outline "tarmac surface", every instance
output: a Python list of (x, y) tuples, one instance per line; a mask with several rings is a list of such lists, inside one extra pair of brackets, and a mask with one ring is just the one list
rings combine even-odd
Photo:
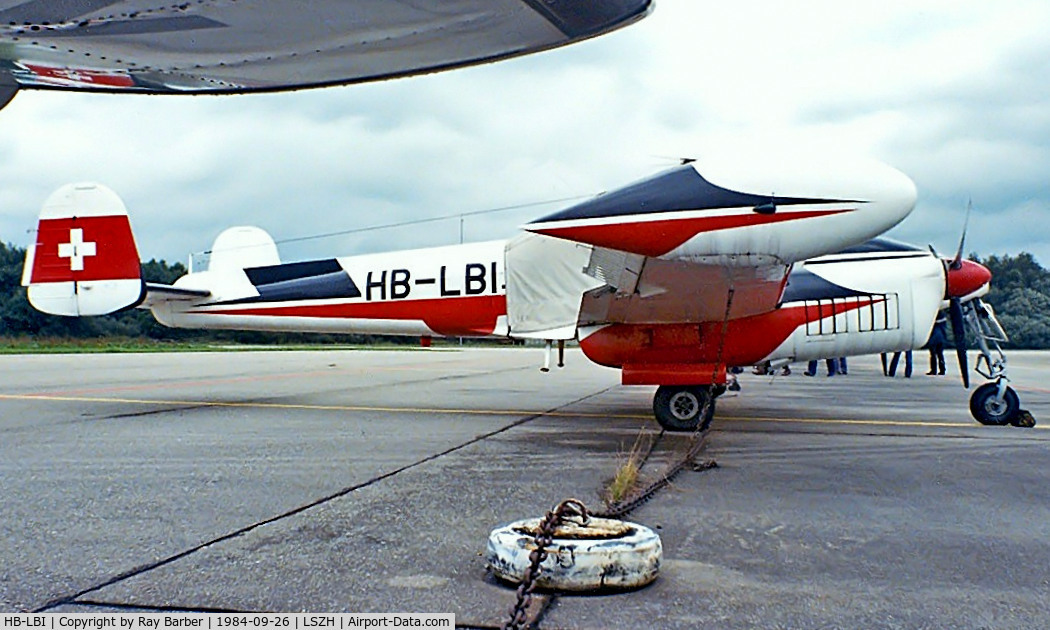
[[(469, 349), (417, 351), (332, 351), (0, 356), (0, 610), (69, 612), (162, 611), (454, 612), (461, 627), (500, 627), (514, 601), (514, 591), (487, 575), (483, 555), (489, 531), (512, 520), (540, 515), (563, 498), (574, 497), (600, 508), (599, 491), (640, 434), (660, 433), (650, 416), (652, 387), (620, 387), (617, 372), (592, 365), (572, 350), (565, 369), (540, 374), (540, 349)], [(1044, 423), (1033, 429), (980, 426), (968, 416), (968, 399), (952, 364), (946, 377), (924, 377), (925, 352), (918, 352), (913, 379), (882, 377), (877, 356), (851, 359), (849, 376), (818, 377), (741, 375), (742, 393), (722, 396), (705, 453), (719, 468), (686, 473), (629, 517), (660, 532), (665, 557), (659, 580), (638, 592), (596, 596), (557, 596), (541, 620), (540, 628), (750, 628), (895, 627), (1050, 628), (1050, 378), (1050, 353), (1010, 352), (1010, 373), (1024, 406)], [(645, 470), (657, 471), (689, 438), (665, 434)]]

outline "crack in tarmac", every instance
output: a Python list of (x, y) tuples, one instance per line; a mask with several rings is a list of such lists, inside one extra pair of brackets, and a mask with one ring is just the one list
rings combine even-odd
[(173, 563), (217, 544), (237, 538), (264, 526), (286, 519), (373, 485), (407, 471), (439, 459), (548, 415), (609, 391), (613, 387), (608, 387), (547, 410), (518, 419), (500, 428), (477, 436), (469, 440), (396, 469), (343, 489), (266, 519), (261, 520), (159, 560), (140, 565), (70, 595), (53, 599), (30, 612), (41, 613), (65, 605), (80, 605), (79, 598), (102, 589)]
[(132, 611), (144, 611), (160, 613), (168, 612), (173, 613), (226, 613), (239, 614), (253, 612), (236, 609), (212, 607), (187, 607), (150, 605), (92, 600), (79, 600), (66, 604), (71, 606), (87, 608), (109, 608)]

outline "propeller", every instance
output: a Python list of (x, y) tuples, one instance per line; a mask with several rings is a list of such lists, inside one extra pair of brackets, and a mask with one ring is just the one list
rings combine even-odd
[(654, 158), (662, 162), (674, 162), (681, 166), (682, 166), (696, 162), (699, 158), (684, 156), (672, 156), (660, 154), (649, 154), (649, 157)]
[(968, 389), (970, 384), (966, 340), (962, 304), (960, 298), (956, 297), (951, 297), (949, 303), (949, 312), (953, 334), (957, 357), (964, 387)]
[(962, 257), (968, 228), (968, 224), (972, 207), (972, 200), (968, 200), (967, 208), (964, 220), (964, 224), (958, 248), (955, 256), (951, 263), (949, 268), (953, 270), (961, 269), (962, 265)]
[[(945, 297), (949, 302), (949, 312), (957, 358), (964, 387), (969, 388), (970, 383), (963, 306), (961, 299), (984, 284), (990, 276), (985, 268), (977, 263), (963, 260), (963, 254), (973, 200), (968, 201), (964, 224), (955, 256), (950, 260), (940, 258), (932, 245), (929, 246), (930, 251), (941, 260), (945, 273)], [(976, 280), (977, 286), (972, 286)]]

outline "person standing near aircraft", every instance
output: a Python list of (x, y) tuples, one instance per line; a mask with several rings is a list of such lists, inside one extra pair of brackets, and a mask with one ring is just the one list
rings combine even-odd
[[(890, 377), (894, 377), (901, 357), (902, 352), (898, 351), (894, 353), (887, 366), (887, 353), (881, 353), (884, 375)], [(911, 378), (913, 367), (913, 356), (911, 350), (904, 351), (905, 363), (904, 378)]]
[(927, 375), (945, 375), (945, 361), (943, 353), (944, 345), (947, 340), (947, 314), (942, 310), (938, 314), (929, 339), (926, 345), (930, 354), (930, 369)]
[[(830, 377), (834, 376), (839, 370), (839, 358), (829, 358), (825, 360), (827, 369), (827, 376)], [(803, 373), (807, 376), (815, 376), (818, 368), (818, 360), (813, 360), (808, 362), (807, 370)]]

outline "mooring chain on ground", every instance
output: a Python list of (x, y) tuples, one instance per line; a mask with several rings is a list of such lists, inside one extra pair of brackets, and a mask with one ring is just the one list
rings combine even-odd
[(585, 524), (589, 519), (588, 509), (581, 501), (574, 499), (567, 499), (550, 511), (540, 524), (534, 539), (536, 546), (530, 554), (530, 565), (526, 570), (517, 590), (517, 600), (510, 612), (509, 619), (501, 626), (502, 630), (522, 630), (530, 626), (536, 620), (530, 620), (527, 612), (532, 600), (532, 594), (541, 571), (541, 564), (547, 557), (547, 549), (553, 540), (556, 529), (567, 517), (576, 516)]
[[(682, 457), (665, 468), (656, 480), (623, 501), (617, 503), (602, 511), (589, 511), (583, 503), (576, 499), (567, 499), (549, 512), (541, 523), (534, 539), (536, 547), (530, 554), (530, 563), (517, 590), (517, 600), (510, 612), (508, 621), (501, 626), (501, 630), (523, 630), (527, 628), (536, 628), (540, 618), (556, 600), (556, 594), (549, 594), (543, 605), (529, 616), (528, 611), (532, 602), (536, 583), (542, 570), (541, 565), (548, 555), (547, 549), (551, 544), (557, 527), (568, 517), (576, 516), (586, 523), (591, 516), (602, 518), (619, 518), (628, 514), (648, 501), (658, 492), (671, 483), (676, 476), (688, 466), (692, 465), (693, 470), (700, 471), (718, 466), (712, 461), (696, 464), (695, 459), (707, 444), (708, 429), (699, 429), (691, 437), (691, 444)], [(662, 430), (642, 460), (647, 461), (659, 439), (665, 434)]]
[(691, 443), (684, 455), (664, 468), (654, 481), (623, 500), (610, 505), (604, 510), (590, 512), (593, 516), (616, 519), (625, 516), (650, 500), (658, 492), (671, 483), (678, 474), (688, 466), (693, 466), (694, 470), (701, 471), (717, 466), (713, 461), (698, 465), (694, 464), (696, 458), (707, 444), (708, 430), (696, 432), (691, 438)]
[(660, 431), (656, 436), (649, 444), (644, 455), (637, 464), (640, 471), (648, 462), (657, 445), (661, 442), (666, 432), (662, 427)]
[[(586, 506), (576, 499), (567, 499), (546, 515), (534, 540), (536, 547), (530, 555), (530, 563), (517, 590), (517, 601), (510, 614), (510, 619), (502, 625), (502, 630), (520, 630), (537, 627), (539, 618), (555, 601), (557, 595), (550, 595), (544, 605), (530, 619), (527, 613), (536, 581), (541, 571), (541, 565), (547, 556), (546, 548), (551, 544), (555, 530), (562, 520), (564, 512), (570, 507), (578, 509), (585, 524), (589, 517)], [(709, 429), (708, 423), (703, 422), (714, 403), (714, 396), (709, 394), (699, 414), (700, 422), (690, 439), (691, 443), (683, 456), (671, 464), (650, 484), (623, 500), (608, 506), (605, 510), (589, 512), (591, 516), (615, 519), (625, 516), (650, 500), (658, 492), (671, 483), (686, 466), (691, 466), (692, 470), (700, 472), (717, 467), (717, 463), (713, 460), (697, 463), (696, 458), (706, 446)], [(717, 380), (718, 366), (722, 364), (724, 348), (735, 290), (730, 282), (722, 324), (716, 361), (713, 369), (712, 384)], [(645, 465), (658, 442), (663, 438), (665, 431), (661, 430), (642, 459), (639, 468)]]

